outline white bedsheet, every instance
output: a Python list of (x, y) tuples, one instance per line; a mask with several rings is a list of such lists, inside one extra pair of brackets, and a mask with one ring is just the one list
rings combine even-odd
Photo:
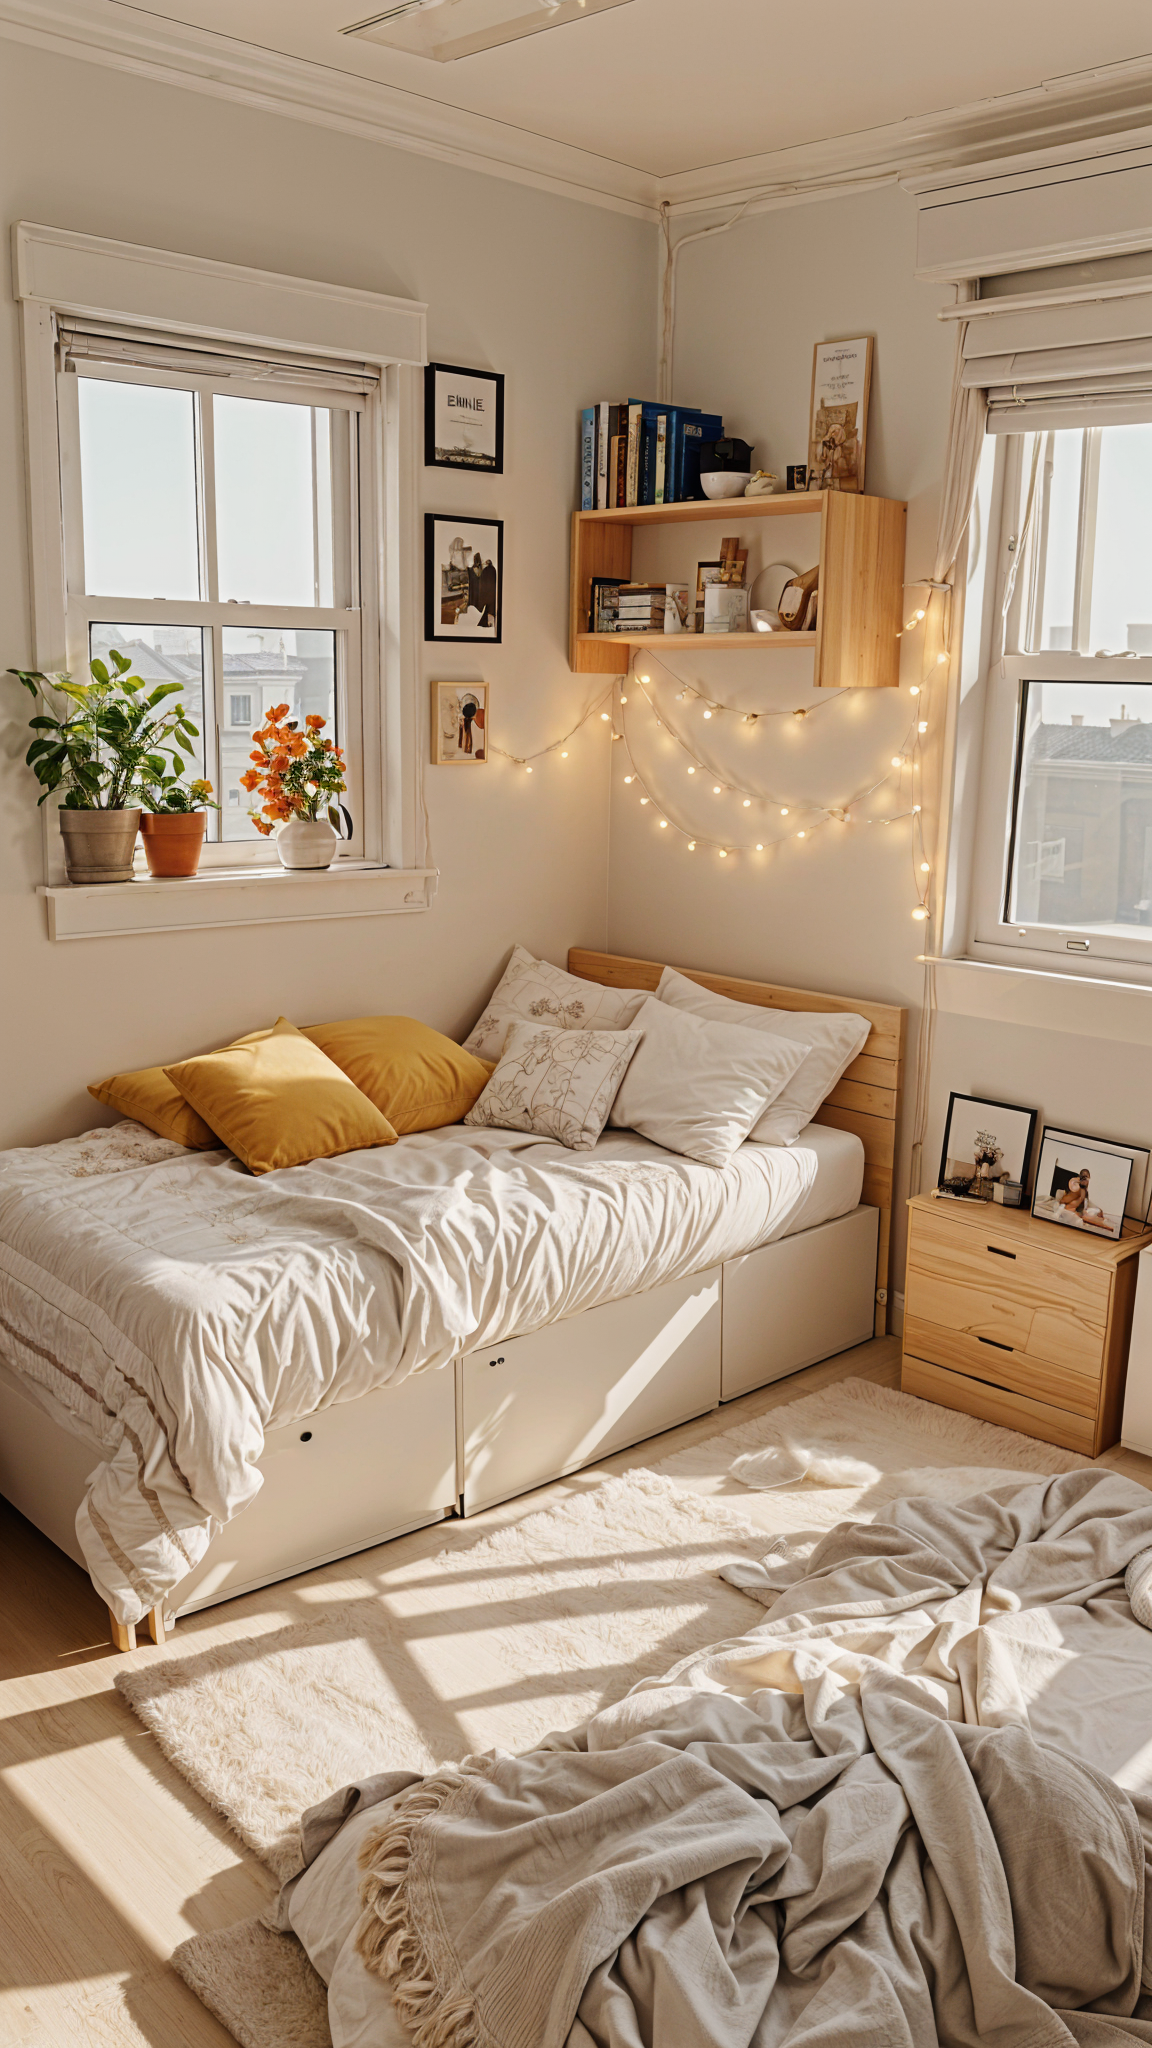
[(105, 1449), (76, 1523), (92, 1579), (119, 1618), (134, 1621), (174, 1590), (219, 1528), (256, 1495), (265, 1429), (449, 1362), (459, 1353), (701, 1269), (856, 1205), (863, 1171), (859, 1141), (825, 1129), (792, 1148), (745, 1145), (722, 1172), (672, 1155), (629, 1132), (610, 1132), (589, 1155), (525, 1134), (453, 1128), (255, 1178), (226, 1152), (192, 1153), (127, 1122), (55, 1145), (0, 1154), (0, 1352), (43, 1398)]

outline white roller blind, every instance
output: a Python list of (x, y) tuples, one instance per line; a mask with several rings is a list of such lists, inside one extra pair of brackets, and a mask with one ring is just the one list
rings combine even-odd
[(377, 388), (381, 374), (374, 365), (305, 356), (207, 341), (191, 346), (102, 323), (60, 322), (58, 329), (60, 367), (74, 370), (86, 363), (155, 369), (295, 387), (313, 387), (332, 396), (362, 397)]
[(1103, 426), (1152, 419), (1152, 276), (1100, 285), (1095, 297), (1090, 286), (975, 302), (962, 308), (967, 319), (963, 348), (962, 385), (987, 393), (989, 433), (1021, 432), (1063, 427)]

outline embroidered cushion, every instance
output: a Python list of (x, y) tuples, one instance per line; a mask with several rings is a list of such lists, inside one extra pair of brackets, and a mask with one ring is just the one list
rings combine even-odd
[(561, 1030), (537, 1023), (514, 1019), (508, 1027), (503, 1053), (488, 1085), (464, 1119), (465, 1124), (524, 1131), (555, 1139), (572, 1150), (591, 1151), (600, 1135), (626, 1069), (641, 1040), (639, 1031)]
[(508, 967), (488, 1005), (464, 1043), (466, 1050), (486, 1060), (499, 1060), (510, 1023), (516, 1019), (538, 1021), (553, 1028), (599, 1032), (627, 1028), (646, 997), (643, 991), (610, 989), (571, 975), (547, 962), (535, 959), (524, 947), (516, 946)]

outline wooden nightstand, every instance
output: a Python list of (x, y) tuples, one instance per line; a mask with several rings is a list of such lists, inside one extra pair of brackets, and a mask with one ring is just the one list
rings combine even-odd
[(901, 1385), (906, 1392), (1093, 1457), (1118, 1441), (1139, 1253), (1152, 1239), (1147, 1230), (1110, 1242), (989, 1203), (967, 1203), (920, 1196), (910, 1200)]

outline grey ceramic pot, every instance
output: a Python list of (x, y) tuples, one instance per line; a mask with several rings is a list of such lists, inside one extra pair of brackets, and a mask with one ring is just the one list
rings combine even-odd
[(76, 884), (121, 882), (132, 879), (134, 850), (141, 819), (140, 808), (119, 810), (60, 809), (58, 818), (63, 838), (68, 881)]

